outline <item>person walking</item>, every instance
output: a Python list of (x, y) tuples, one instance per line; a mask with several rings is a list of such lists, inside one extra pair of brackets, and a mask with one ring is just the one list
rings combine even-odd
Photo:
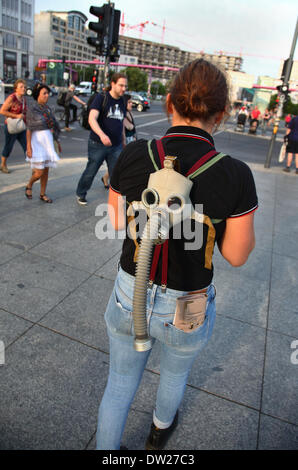
[(288, 126), (286, 133), (284, 137), (284, 141), (287, 145), (286, 146), (286, 151), (287, 155), (286, 166), (282, 171), (289, 173), (291, 167), (293, 155), (295, 155), (296, 174), (298, 174), (298, 116), (294, 116), (291, 120)]
[(136, 128), (134, 120), (132, 113), (132, 108), (133, 104), (132, 102), (131, 95), (127, 94), (126, 96), (125, 94), (126, 106), (126, 115), (124, 119), (124, 126), (125, 130), (126, 144), (127, 144), (136, 140)]
[(267, 107), (266, 108), (262, 117), (262, 135), (265, 135), (266, 133), (267, 128), (269, 128), (269, 122), (271, 118), (271, 114)]
[(40, 179), (40, 200), (46, 203), (52, 203), (52, 200), (46, 194), (47, 183), (48, 181), (49, 168), (55, 167), (59, 160), (59, 156), (56, 151), (55, 144), (58, 152), (61, 153), (61, 146), (59, 140), (60, 128), (51, 109), (47, 104), (49, 96), (50, 90), (47, 85), (38, 83), (34, 87), (32, 94), (35, 102), (28, 110), (27, 117), (27, 156), (26, 160), (30, 162), (32, 170), (32, 175), (25, 189), (25, 195), (28, 199), (32, 199), (32, 185)]
[[(88, 161), (85, 169), (78, 183), (76, 194), (77, 194), (77, 202), (81, 205), (87, 205), (86, 195), (91, 186), (95, 176), (104, 161), (106, 161), (108, 168), (108, 174), (111, 175), (118, 157), (125, 143), (125, 136), (123, 122), (126, 112), (125, 104), (123, 98), (127, 85), (127, 80), (126, 76), (120, 73), (115, 73), (111, 79), (110, 89), (105, 96), (99, 92), (90, 106), (89, 121), (88, 121), (91, 128), (88, 144)], [(105, 186), (108, 183), (104, 182)]]
[[(14, 84), (14, 92), (7, 97), (0, 109), (0, 114), (4, 115), (6, 118), (19, 119), (23, 119), (26, 124), (26, 119), (27, 105), (25, 96), (26, 92), (26, 81), (22, 79), (17, 79)], [(9, 133), (7, 125), (7, 120), (5, 120), (4, 129), (5, 143), (2, 151), (0, 171), (7, 174), (10, 172), (7, 166), (7, 159), (9, 158), (15, 142), (18, 141), (23, 149), (24, 153), (26, 153), (26, 130), (13, 134)]]
[[(144, 191), (148, 186), (148, 177), (163, 167), (163, 158), (168, 155), (179, 160), (181, 175), (193, 177), (190, 197), (193, 208), (200, 204), (204, 213), (202, 232), (203, 238), (201, 248), (186, 249), (185, 245), (189, 237), (177, 239), (170, 231), (167, 255), (156, 261), (154, 252), (150, 287), (147, 291), (147, 324), (152, 342), (160, 342), (160, 377), (152, 423), (145, 446), (147, 450), (158, 450), (163, 448), (178, 423), (178, 409), (182, 400), (190, 370), (200, 351), (210, 338), (215, 320), (215, 288), (212, 283), (213, 274), (212, 255), (215, 241), (224, 258), (233, 266), (242, 266), (255, 246), (254, 223), (254, 212), (258, 205), (254, 180), (250, 169), (244, 162), (215, 151), (212, 134), (223, 119), (229, 106), (227, 81), (222, 71), (205, 59), (197, 59), (184, 66), (176, 75), (166, 100), (167, 114), (172, 117), (172, 126), (160, 140), (146, 141), (142, 139), (130, 144), (124, 149), (116, 163), (111, 179), (109, 194), (109, 205), (115, 230), (123, 230), (128, 219), (131, 228), (131, 206), (134, 201), (144, 200)], [(140, 383), (151, 350), (142, 352), (134, 350), (134, 331), (132, 317), (137, 254), (140, 249), (137, 236), (132, 237), (130, 232), (124, 239), (119, 269), (111, 296), (105, 312), (105, 318), (109, 339), (110, 348), (108, 381), (99, 407), (96, 449), (108, 450), (119, 449), (123, 432), (130, 407)], [(206, 296), (207, 303), (203, 310), (204, 318), (201, 325), (190, 332), (183, 331), (173, 324), (177, 298), (196, 291)], [(168, 187), (170, 179), (166, 177), (165, 185), (160, 182), (161, 194), (166, 189), (174, 195), (177, 188)], [(167, 201), (169, 207), (177, 198), (173, 197)], [(158, 193), (154, 200), (158, 202)]]
[(72, 103), (72, 98), (73, 99), (83, 106), (86, 106), (86, 103), (79, 98), (75, 95), (75, 85), (71, 84), (68, 89), (65, 96), (64, 106), (65, 110), (65, 126), (64, 130), (67, 131), (71, 131), (71, 128), (69, 127), (70, 117), (70, 110), (72, 110), (73, 116), (73, 118), (71, 122), (73, 122), (77, 120), (77, 107), (76, 105)]

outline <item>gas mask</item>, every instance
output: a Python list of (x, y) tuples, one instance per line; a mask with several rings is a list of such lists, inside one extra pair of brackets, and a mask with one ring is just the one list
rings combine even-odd
[[(151, 256), (154, 245), (164, 243), (168, 238), (170, 229), (176, 224), (183, 222), (183, 220), (191, 218), (201, 223), (205, 222), (205, 215), (195, 212), (189, 195), (194, 182), (179, 173), (174, 169), (176, 157), (166, 156), (164, 162), (164, 168), (149, 175), (148, 187), (142, 193), (141, 201), (132, 203), (128, 211), (127, 215), (132, 217), (132, 210), (146, 209), (148, 219), (141, 238), (141, 243), (138, 251), (133, 300), (133, 314), (135, 337), (134, 347), (138, 351), (145, 351), (151, 348), (151, 340), (147, 331), (146, 309), (148, 281), (149, 279)], [(214, 228), (211, 223), (213, 229), (215, 234)]]

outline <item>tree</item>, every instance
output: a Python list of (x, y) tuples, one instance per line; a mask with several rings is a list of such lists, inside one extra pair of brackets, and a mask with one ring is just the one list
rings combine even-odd
[(278, 104), (278, 94), (274, 94), (272, 95), (271, 96), (270, 101), (268, 107), (268, 109), (269, 111), (275, 109)]
[[(283, 106), (283, 115), (289, 114), (296, 115), (298, 114), (298, 105), (292, 103), (290, 96), (289, 95), (288, 99)], [(275, 94), (271, 96), (270, 103), (269, 102), (268, 109), (270, 110), (275, 109), (278, 104), (278, 100), (277, 102), (278, 96), (279, 95)]]
[(163, 95), (163, 97), (166, 93), (166, 89), (164, 85), (159, 81), (153, 81), (151, 84), (151, 94), (154, 96), (159, 95)]
[(290, 114), (294, 115), (298, 115), (298, 104), (294, 104), (291, 100), (291, 97), (289, 96), (288, 100), (285, 104), (283, 108), (283, 112), (285, 115)]
[(144, 71), (143, 73), (139, 68), (132, 67), (128, 67), (122, 71), (127, 76), (128, 84), (128, 90), (135, 91), (147, 91), (148, 87), (148, 80), (147, 75)]

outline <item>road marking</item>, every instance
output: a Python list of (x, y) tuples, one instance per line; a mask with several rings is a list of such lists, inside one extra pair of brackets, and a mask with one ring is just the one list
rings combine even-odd
[(78, 141), (84, 141), (85, 143), (86, 139), (79, 138), (73, 137), (70, 139)]
[(153, 121), (151, 122), (139, 125), (137, 125), (137, 130), (143, 127), (144, 127), (156, 124), (160, 122), (167, 121), (168, 121), (168, 118), (164, 118), (156, 121)]
[(142, 118), (140, 117), (145, 117), (149, 115), (150, 117), (153, 116), (164, 115), (164, 113), (149, 113), (149, 114), (145, 112), (146, 113), (140, 114), (142, 113), (137, 114), (133, 113), (133, 117), (135, 118), (139, 117)]

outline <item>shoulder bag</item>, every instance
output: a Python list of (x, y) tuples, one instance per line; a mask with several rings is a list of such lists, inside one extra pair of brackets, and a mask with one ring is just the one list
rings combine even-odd
[[(7, 127), (9, 134), (17, 134), (25, 130), (26, 130), (26, 125), (23, 119), (21, 118), (7, 118)], [(22, 108), (22, 113), (24, 109), (24, 97), (23, 99)]]

